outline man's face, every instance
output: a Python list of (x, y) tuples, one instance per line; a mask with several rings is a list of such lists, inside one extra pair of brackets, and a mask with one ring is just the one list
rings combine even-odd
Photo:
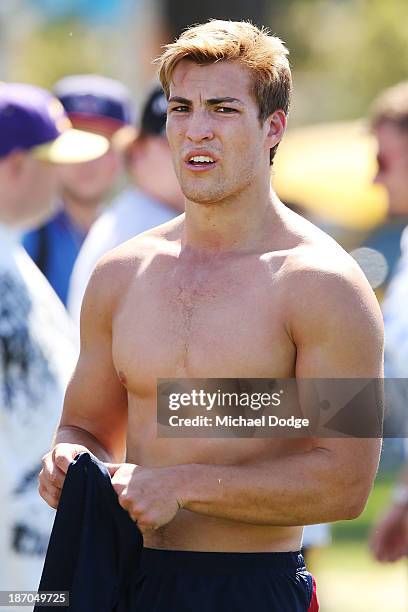
[(378, 170), (375, 178), (375, 182), (384, 185), (388, 195), (389, 211), (389, 216), (402, 215), (408, 215), (408, 132), (400, 129), (393, 122), (383, 122), (378, 125), (374, 131), (378, 144), (378, 152), (377, 156), (378, 164)]
[(184, 198), (174, 170), (169, 147), (167, 140), (164, 136), (152, 135), (148, 134), (135, 142), (129, 162), (129, 169), (133, 176), (136, 184), (139, 188), (165, 204), (169, 205), (181, 212), (184, 205)]
[[(256, 181), (268, 168), (270, 143), (268, 139), (268, 122), (262, 125), (259, 120), (259, 109), (251, 90), (252, 81), (249, 71), (237, 62), (227, 61), (201, 66), (189, 60), (182, 60), (176, 66), (171, 84), (167, 124), (167, 133), (176, 173), (185, 197), (191, 201), (204, 204), (214, 203), (239, 194)], [(210, 158), (210, 163), (199, 157)]]
[(118, 175), (120, 167), (120, 163), (118, 155), (111, 147), (106, 154), (99, 158), (91, 161), (81, 163), (60, 165), (58, 173), (62, 189), (62, 193), (80, 202), (93, 204), (102, 202), (107, 196), (113, 187)]
[(24, 228), (34, 227), (46, 220), (53, 213), (55, 198), (58, 187), (56, 168), (52, 163), (35, 159), (29, 152), (18, 152), (9, 156), (0, 165), (0, 181), (4, 198), (3, 204), (0, 208), (0, 220), (8, 225)]

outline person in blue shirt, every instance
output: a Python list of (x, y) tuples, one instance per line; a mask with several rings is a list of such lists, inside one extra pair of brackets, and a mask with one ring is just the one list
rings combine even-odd
[[(62, 165), (58, 172), (61, 198), (54, 215), (47, 223), (24, 235), (23, 246), (51, 284), (61, 300), (66, 305), (70, 276), (79, 251), (91, 226), (98, 216), (105, 201), (109, 200), (121, 170), (120, 153), (111, 145), (105, 155), (96, 160), (83, 163)], [(63, 105), (74, 127), (94, 133), (101, 134), (111, 140), (118, 130), (132, 124), (132, 106), (129, 92), (120, 82), (97, 75), (78, 75), (64, 78), (55, 85), (54, 92)]]
[(53, 517), (38, 500), (36, 472), (57, 425), (65, 389), (74, 368), (76, 357), (75, 336), (66, 312), (52, 289), (22, 248), (19, 239), (22, 231), (44, 222), (52, 212), (52, 205), (58, 185), (56, 178), (58, 164), (89, 160), (105, 154), (109, 145), (105, 138), (88, 133), (72, 130), (62, 106), (49, 92), (35, 86), (21, 83), (0, 83), (0, 419), (0, 474), (1, 521), (0, 526), (0, 591), (36, 590), (42, 567)]

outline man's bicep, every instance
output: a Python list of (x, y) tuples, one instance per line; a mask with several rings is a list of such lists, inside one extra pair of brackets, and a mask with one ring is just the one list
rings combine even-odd
[(63, 412), (59, 427), (67, 426), (80, 428), (93, 435), (104, 448), (112, 455), (122, 457), (126, 446), (127, 410), (127, 396), (125, 390), (114, 376), (110, 367), (103, 363), (103, 359), (99, 353), (96, 361), (89, 355), (80, 357), (73, 376), (68, 386), (64, 402)]
[(315, 293), (308, 307), (299, 312), (295, 326), (295, 342), (297, 351), (296, 364), (296, 378), (375, 378), (383, 376), (383, 323), (378, 303), (370, 287), (357, 275), (357, 279), (339, 278), (328, 278), (319, 291)]
[(79, 359), (66, 393), (60, 427), (65, 426), (79, 427), (92, 434), (108, 452), (116, 456), (123, 456), (126, 440), (127, 418), (127, 392), (119, 380), (113, 363), (111, 330), (112, 312), (112, 296), (109, 276), (98, 271), (91, 279), (86, 292), (81, 313), (81, 347)]
[[(303, 311), (298, 320), (296, 343), (297, 350), (296, 375), (297, 379), (313, 379), (316, 388), (324, 389), (326, 401), (324, 407), (310, 407), (310, 398), (315, 396), (305, 382), (308, 398), (300, 401), (310, 410), (314, 408), (320, 423), (330, 416), (330, 404), (337, 408), (330, 426), (326, 430), (325, 436), (314, 439), (314, 446), (330, 456), (330, 464), (344, 479), (344, 484), (356, 500), (356, 516), (361, 510), (370, 490), (377, 469), (381, 442), (376, 436), (377, 428), (373, 425), (372, 432), (369, 425), (359, 438), (358, 431), (359, 416), (356, 412), (368, 410), (373, 422), (378, 423), (379, 398), (374, 389), (378, 390), (377, 381), (383, 377), (383, 325), (380, 310), (371, 289), (357, 275), (356, 279), (341, 278), (337, 279), (329, 278), (321, 294), (317, 293), (310, 305), (312, 312)], [(339, 405), (347, 405), (353, 412), (349, 421), (350, 413), (344, 416), (344, 423), (339, 414)], [(372, 380), (373, 384), (367, 385)]]
[(334, 433), (339, 429), (345, 434), (365, 436), (376, 435), (381, 429), (383, 358), (383, 326), (381, 312), (370, 287), (356, 275), (356, 279), (330, 277), (324, 281), (319, 296), (319, 287), (315, 287), (315, 295), (310, 303), (310, 311), (300, 309), (295, 329), (296, 357), (296, 375), (302, 408), (319, 419), (319, 424), (326, 422)]

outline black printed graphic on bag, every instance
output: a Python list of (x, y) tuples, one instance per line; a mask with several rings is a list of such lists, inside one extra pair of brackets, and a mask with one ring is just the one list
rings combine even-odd
[(44, 384), (52, 382), (53, 378), (47, 359), (40, 346), (31, 332), (29, 322), (32, 307), (28, 292), (23, 284), (17, 281), (11, 274), (3, 273), (0, 277), (0, 375), (3, 379), (0, 386), (1, 397), (0, 401), (6, 409), (36, 410), (44, 393)]
[[(29, 555), (44, 556), (46, 552), (48, 543), (49, 535), (48, 531), (43, 531), (38, 528), (38, 519), (35, 524), (30, 524), (30, 513), (27, 512), (26, 518), (21, 518), (16, 519), (12, 526), (12, 530), (10, 536), (10, 544), (13, 550), (18, 553), (24, 555)], [(38, 474), (41, 468), (39, 463), (20, 478), (17, 485), (13, 491), (13, 495), (19, 497), (19, 503), (26, 503), (29, 510), (33, 497), (37, 494), (38, 482)], [(38, 514), (38, 504), (36, 507), (36, 514)]]
[[(9, 272), (1, 272), (0, 277), (0, 408), (7, 423), (5, 427), (9, 437), (11, 448), (19, 448), (27, 435), (36, 435), (44, 426), (44, 407), (55, 390), (57, 383), (50, 358), (46, 353), (47, 347), (42, 340), (46, 330), (37, 328), (41, 322), (45, 326), (47, 321), (38, 317), (38, 310), (34, 313), (32, 301), (25, 284), (17, 277)], [(38, 477), (41, 455), (39, 454), (33, 462), (23, 468), (14, 485), (9, 502), (13, 508), (7, 536), (8, 548), (23, 557), (44, 557), (48, 543), (50, 522), (49, 511), (45, 504), (40, 503), (38, 493)]]

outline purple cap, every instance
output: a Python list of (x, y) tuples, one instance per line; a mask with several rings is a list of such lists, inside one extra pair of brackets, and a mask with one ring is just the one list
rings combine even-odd
[(29, 85), (0, 83), (0, 158), (17, 149), (30, 149), (54, 140), (61, 134), (64, 128), (63, 123), (67, 127), (65, 112), (61, 104), (50, 94), (45, 90)]
[(86, 75), (73, 75), (65, 77), (55, 84), (53, 90), (63, 105), (66, 111), (72, 118), (79, 116), (98, 117), (114, 121), (121, 125), (133, 123), (133, 107), (130, 92), (123, 84), (116, 80), (99, 75), (90, 74)]
[[(109, 145), (102, 137), (85, 133), (71, 129), (71, 124), (61, 103), (51, 94), (45, 90), (32, 85), (11, 83), (0, 83), (0, 159), (17, 150), (38, 150), (42, 158), (57, 162), (73, 162), (96, 158), (103, 154)], [(77, 152), (72, 150), (78, 146)], [(82, 143), (84, 148), (80, 151)], [(51, 143), (57, 146), (51, 147)]]

